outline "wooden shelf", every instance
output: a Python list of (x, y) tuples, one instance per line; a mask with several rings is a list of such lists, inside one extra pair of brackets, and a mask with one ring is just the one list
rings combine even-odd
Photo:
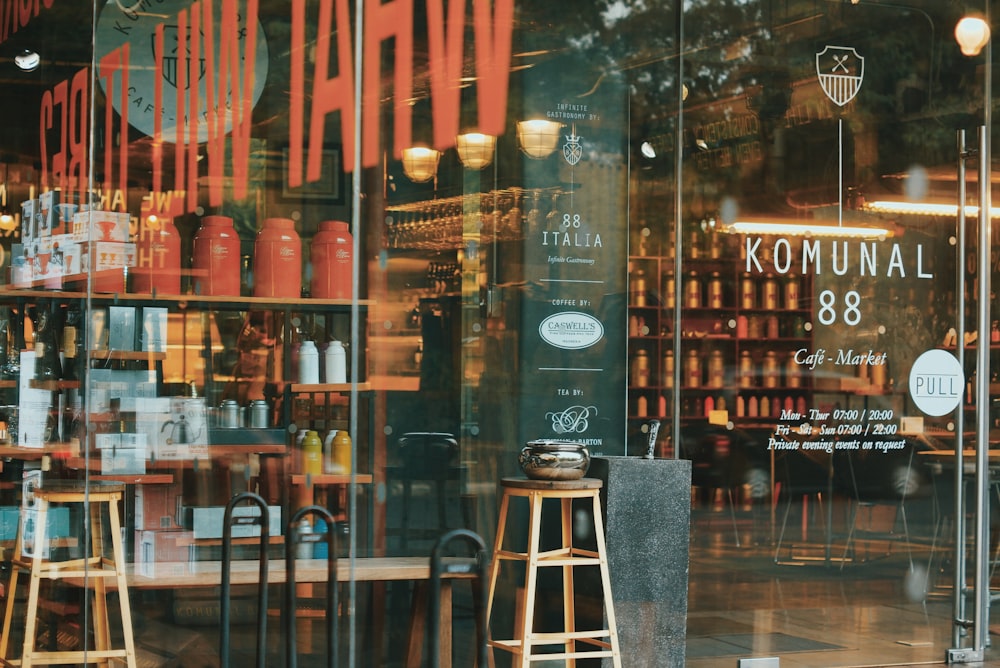
[(67, 389), (77, 389), (81, 386), (79, 381), (65, 380), (48, 380), (42, 381), (31, 379), (28, 386), (33, 389), (46, 390), (55, 392)]
[(79, 453), (79, 444), (75, 443), (48, 443), (41, 447), (36, 448), (30, 447), (23, 447), (11, 445), (0, 445), (0, 457), (27, 460), (40, 459), (44, 456), (49, 455), (65, 455), (69, 457), (77, 456)]
[(370, 474), (357, 474), (353, 476), (346, 474), (319, 474), (315, 475), (303, 474), (292, 474), (290, 483), (294, 486), (321, 486), (346, 485), (354, 481), (359, 484), (371, 484), (374, 477)]
[(164, 361), (168, 355), (164, 352), (148, 351), (103, 350), (92, 350), (88, 353), (90, 361), (97, 361), (101, 362), (110, 361)]
[[(307, 310), (316, 307), (340, 306), (349, 308), (353, 304), (350, 299), (291, 298), (278, 300), (274, 298), (243, 296), (212, 296), (189, 294), (144, 294), (117, 292), (111, 293), (98, 292), (51, 290), (29, 288), (19, 289), (6, 286), (0, 290), (0, 299), (56, 299), (65, 300), (90, 298), (100, 302), (156, 302), (166, 305), (175, 304), (179, 309), (194, 304), (229, 306), (239, 306), (241, 310), (247, 310), (251, 307), (269, 308), (275, 310), (295, 309), (296, 307)], [(362, 307), (368, 307), (375, 304), (375, 300), (359, 299), (357, 304)], [(63, 277), (67, 281), (86, 279), (85, 274)]]
[[(335, 392), (350, 392), (353, 386), (351, 383), (323, 384), (302, 384), (292, 383), (291, 388), (292, 394)], [(369, 382), (357, 383), (358, 391), (368, 391), (372, 388)]]
[(93, 474), (89, 476), (91, 480), (104, 480), (121, 482), (125, 484), (172, 484), (175, 477), (171, 474), (129, 474), (113, 475)]

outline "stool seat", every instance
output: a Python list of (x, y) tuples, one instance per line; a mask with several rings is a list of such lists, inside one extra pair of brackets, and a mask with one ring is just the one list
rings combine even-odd
[[(602, 480), (586, 477), (575, 480), (539, 480), (516, 477), (501, 478), (502, 494), (496, 540), (491, 564), (487, 614), (488, 626), (491, 621), (495, 594), (502, 564), (513, 562), (524, 562), (524, 601), (516, 616), (513, 639), (493, 639), (491, 624), (488, 645), (493, 649), (512, 653), (514, 666), (528, 668), (533, 661), (567, 660), (567, 666), (576, 665), (576, 659), (611, 658), (614, 667), (621, 668), (621, 656), (614, 613), (600, 499)], [(574, 569), (581, 566), (596, 567), (600, 570), (606, 628), (585, 630), (577, 629), (575, 609)], [(561, 568), (563, 624), (562, 632), (535, 632), (534, 627), (535, 596), (540, 573), (552, 568)], [(524, 498), (528, 501), (529, 523), (527, 552), (521, 552), (505, 549), (504, 542), (511, 499)], [(594, 535), (597, 551), (574, 545), (573, 536), (574, 523), (573, 501), (589, 499), (592, 506)], [(558, 500), (560, 506), (561, 548), (544, 551), (540, 549), (543, 503), (545, 499)], [(564, 651), (560, 653), (547, 653), (539, 650), (538, 645), (563, 645)], [(492, 650), (488, 657), (493, 667), (494, 657)]]
[(599, 479), (586, 477), (573, 480), (559, 480), (533, 479), (517, 477), (506, 477), (501, 479), (501, 485), (506, 488), (530, 490), (556, 490), (560, 491), (573, 490), (600, 490), (604, 483)]
[[(136, 659), (118, 505), (124, 496), (125, 485), (119, 482), (104, 481), (52, 480), (28, 489), (34, 500), (26, 501), (21, 513), (32, 513), (33, 535), (25, 536), (28, 518), (19, 522), (12, 563), (3, 627), (0, 637), (0, 664), (27, 667), (38, 665), (98, 663), (108, 665), (111, 659), (122, 661), (131, 668), (136, 668)], [(92, 578), (92, 597), (94, 648), (84, 651), (40, 651), (35, 646), (41, 580), (60, 580), (71, 577)], [(49, 503), (66, 504), (89, 504), (89, 556), (61, 561), (50, 559), (49, 543), (46, 534)], [(116, 580), (125, 648), (112, 648), (107, 602), (109, 592), (106, 582), (110, 577)], [(22, 570), (30, 574), (25, 618), (15, 620), (14, 613), (18, 580)], [(12, 629), (24, 628), (23, 650), (19, 659), (7, 657)], [(108, 527), (112, 545), (112, 557), (105, 556), (103, 516), (105, 509), (109, 520)]]

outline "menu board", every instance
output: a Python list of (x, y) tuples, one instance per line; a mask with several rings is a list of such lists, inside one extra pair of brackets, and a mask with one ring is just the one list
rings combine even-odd
[(525, 290), (523, 312), (519, 426), (521, 442), (543, 438), (568, 440), (586, 445), (592, 454), (625, 454), (625, 419), (627, 215), (626, 163), (620, 122), (591, 103), (554, 102), (545, 113), (548, 119), (562, 124), (560, 139), (553, 155), (546, 159), (545, 168), (558, 173), (558, 183), (537, 190), (545, 214), (534, 217), (525, 242)]

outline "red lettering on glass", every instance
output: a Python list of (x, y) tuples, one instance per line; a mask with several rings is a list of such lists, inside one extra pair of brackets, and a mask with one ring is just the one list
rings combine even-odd
[(363, 83), (362, 160), (364, 166), (370, 167), (378, 164), (379, 152), (379, 114), (381, 91), (381, 61), (380, 54), (383, 41), (394, 37), (394, 122), (393, 155), (397, 158), (401, 157), (403, 148), (411, 146), (412, 120), (413, 47), (413, 0), (392, 0), (384, 4), (366, 3)]
[(487, 134), (500, 135), (504, 132), (509, 81), (514, 7), (514, 0), (497, 0), (491, 16), (490, 0), (474, 0), (474, 24), (478, 106), (480, 131)]
[(152, 146), (152, 184), (153, 190), (158, 192), (162, 190), (162, 164), (163, 156), (162, 152), (163, 136), (162, 120), (163, 114), (163, 74), (164, 40), (164, 24), (158, 24), (155, 29), (153, 50), (154, 54), (154, 75), (153, 79), (154, 95), (153, 131)]
[(189, 69), (188, 60), (187, 33), (187, 16), (185, 12), (180, 12), (177, 18), (177, 44), (175, 52), (176, 81), (175, 138), (174, 164), (175, 180), (174, 190), (186, 193), (185, 176), (184, 149), (189, 140), (196, 142), (198, 137), (186, 137), (186, 128), (184, 122), (186, 115), (186, 96), (182, 93), (187, 90)]
[(113, 159), (113, 147), (116, 142), (111, 139), (119, 135), (118, 147), (118, 189), (125, 191), (127, 184), (128, 162), (128, 80), (129, 44), (126, 43), (102, 57), (99, 64), (99, 76), (105, 80), (105, 90), (112, 91), (116, 73), (121, 81), (121, 101), (119, 115), (119, 127), (116, 132), (113, 119), (113, 108), (111, 104), (106, 105), (105, 116), (104, 187), (110, 190), (115, 166)]
[(435, 147), (442, 150), (454, 145), (455, 137), (459, 133), (461, 92), (460, 81), (462, 74), (465, 20), (465, 0), (449, 2), (447, 27), (444, 20), (443, 0), (427, 0), (428, 42), (430, 86), (433, 117), (433, 142)]
[(71, 82), (68, 100), (67, 122), (68, 130), (67, 140), (69, 157), (67, 170), (68, 188), (75, 188), (79, 193), (81, 203), (87, 188), (88, 150), (87, 146), (88, 134), (88, 94), (90, 83), (90, 68), (83, 68), (74, 75)]
[(198, 171), (198, 130), (199, 116), (201, 112), (199, 105), (200, 98), (199, 89), (201, 70), (201, 31), (200, 24), (199, 3), (195, 2), (191, 4), (190, 17), (189, 49), (190, 49), (187, 95), (189, 99), (187, 110), (188, 140), (185, 144), (187, 151), (187, 178), (188, 184), (186, 190), (188, 195), (187, 206), (190, 212), (197, 208), (198, 189), (197, 185)]

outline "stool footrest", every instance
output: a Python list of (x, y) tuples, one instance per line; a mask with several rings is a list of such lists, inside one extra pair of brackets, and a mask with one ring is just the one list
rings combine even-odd
[[(564, 659), (578, 659), (612, 657), (614, 653), (609, 643), (591, 643), (598, 645), (602, 649), (567, 652), (531, 654), (530, 661), (548, 661)], [(490, 640), (489, 645), (497, 649), (517, 654), (523, 654), (524, 647), (521, 640)], [(540, 641), (535, 638), (530, 645), (551, 644), (560, 644), (559, 640)], [(585, 638), (580, 642), (588, 642)]]

